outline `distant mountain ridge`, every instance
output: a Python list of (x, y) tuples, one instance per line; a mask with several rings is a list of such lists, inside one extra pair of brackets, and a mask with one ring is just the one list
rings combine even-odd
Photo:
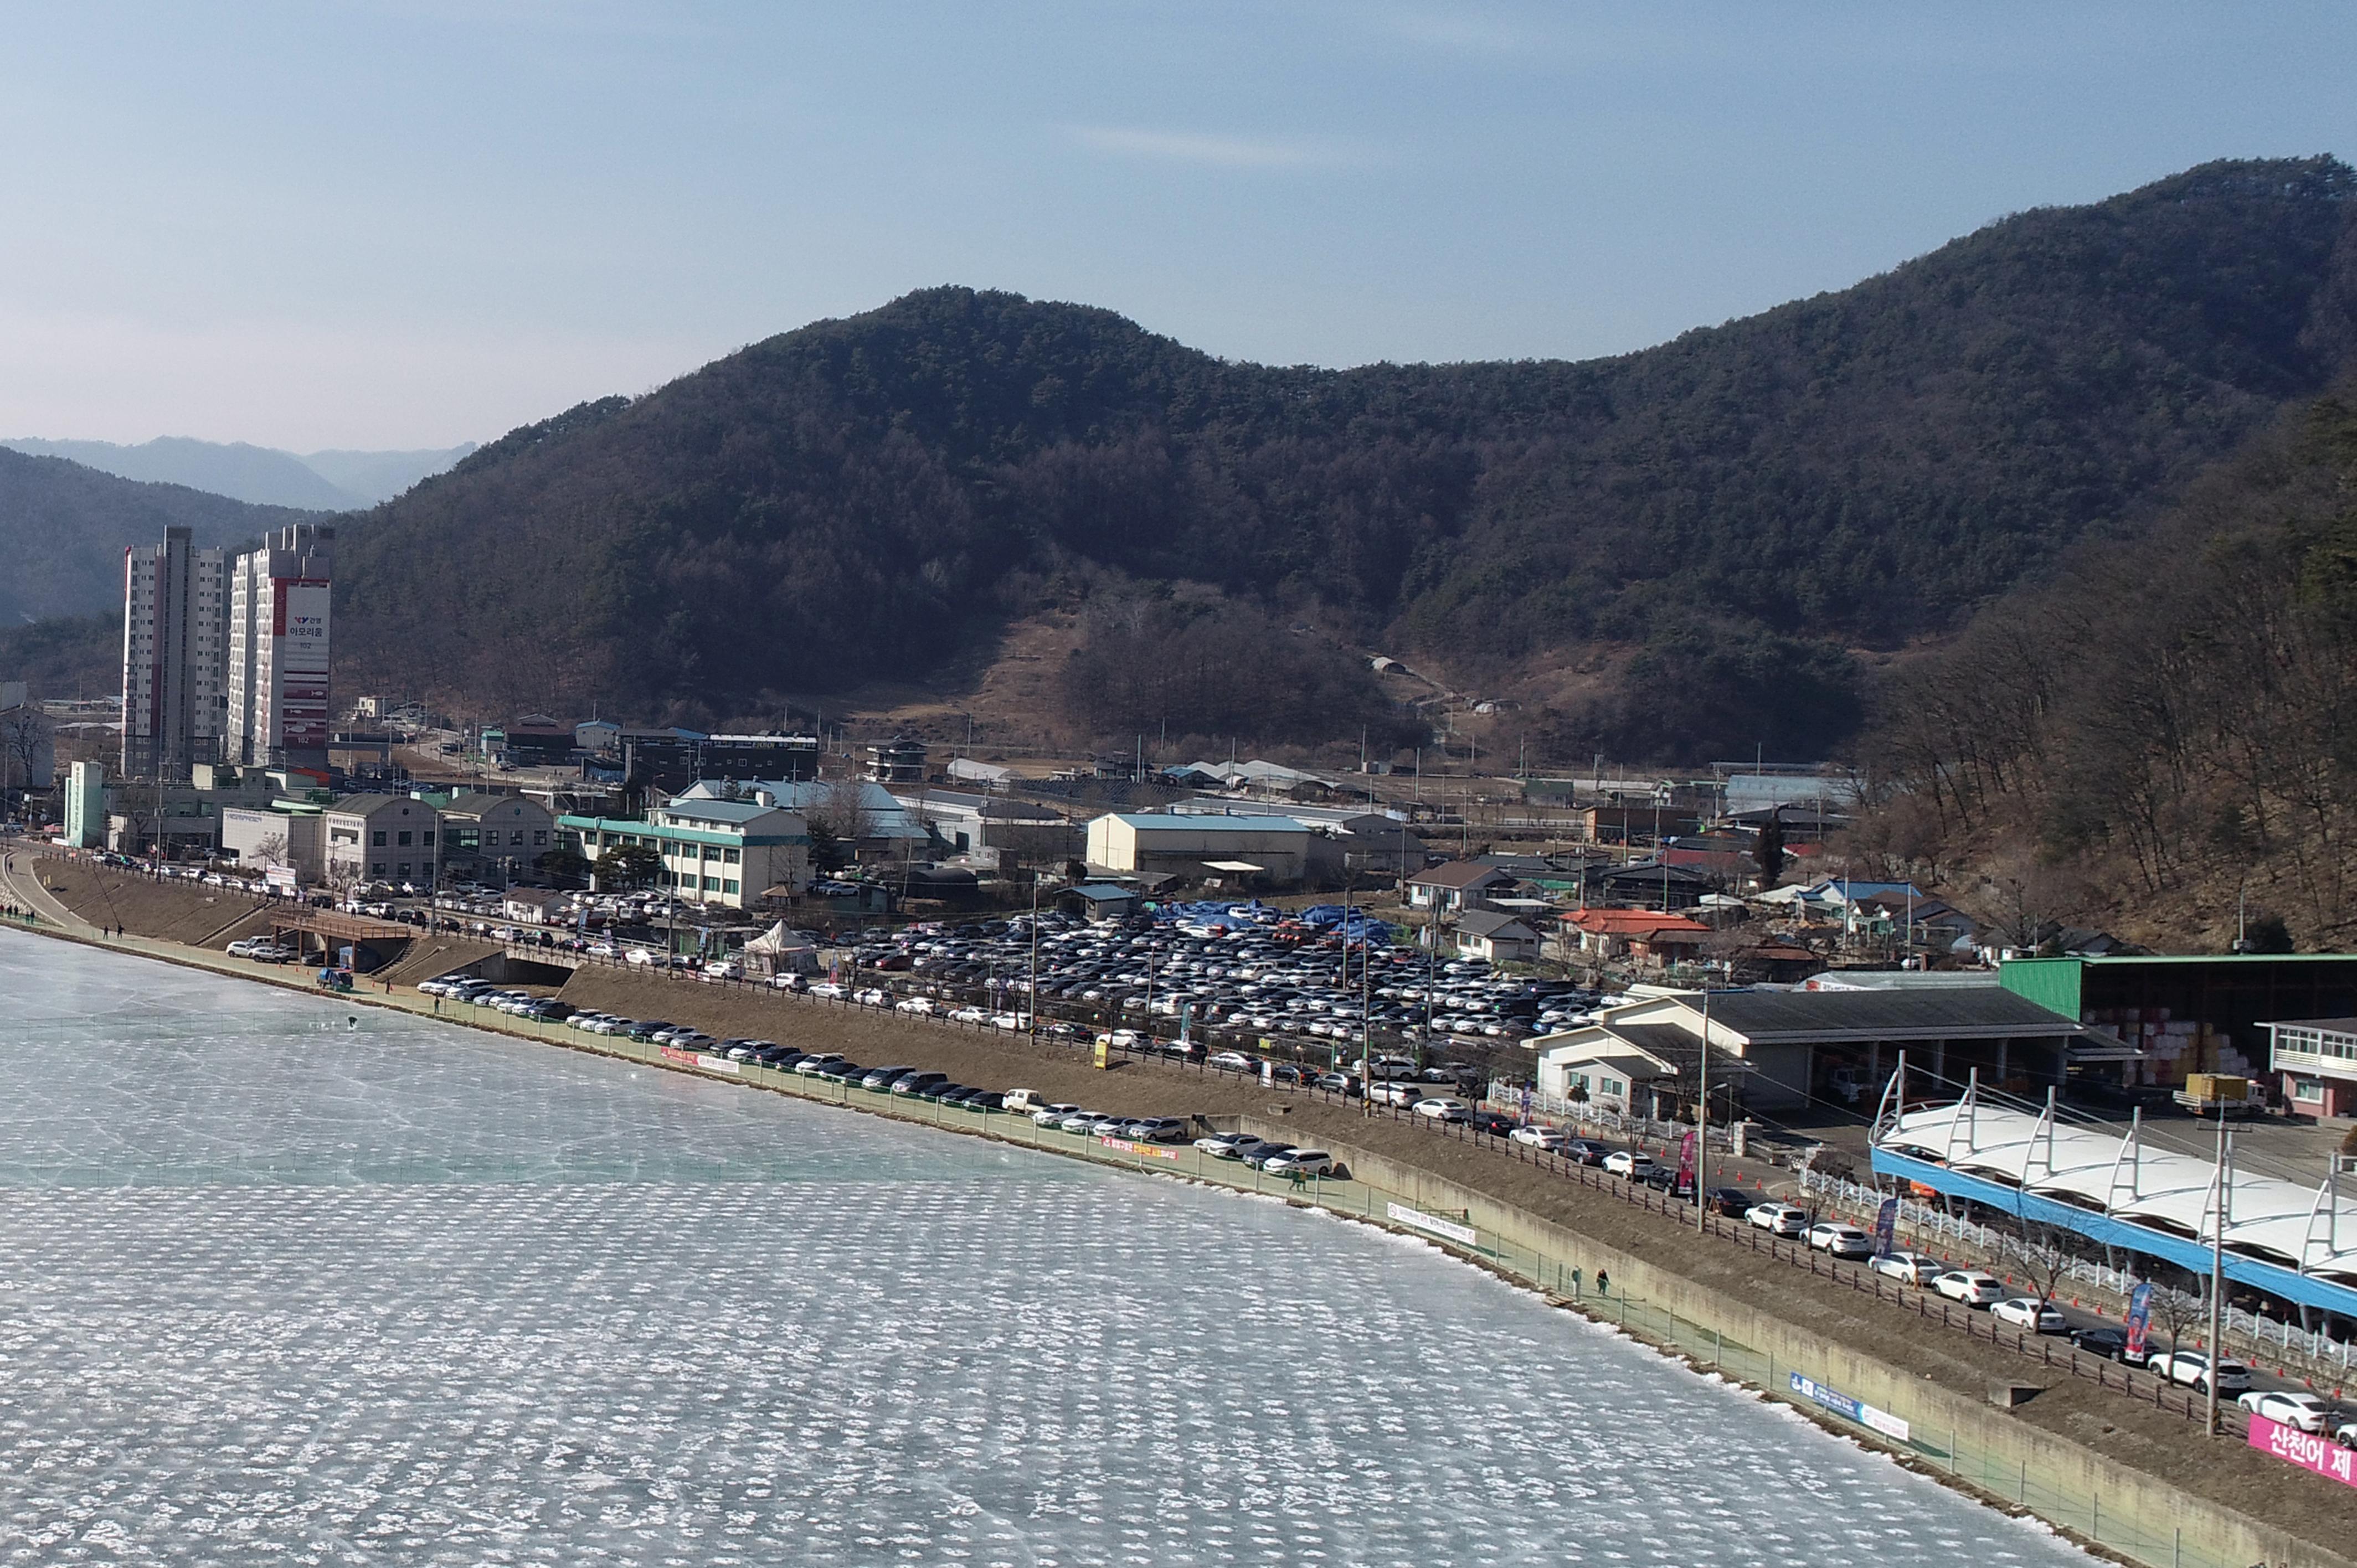
[[(2357, 359), (2357, 178), (2336, 158), (2212, 164), (2096, 205), (2020, 213), (1858, 285), (1610, 360), (1319, 369), (1222, 362), (1100, 309), (943, 287), (763, 341), (636, 400), (605, 399), (509, 435), (383, 509), (339, 560), (339, 641), (358, 682), (476, 703), (725, 716), (775, 708), (779, 694), (936, 678), (1027, 613), (1206, 589), (1431, 667), (1497, 684), (1545, 659), (1586, 672), (1587, 694), (1534, 716), (1534, 730), (1563, 757), (1820, 756), (1861, 716), (1857, 654), (1943, 635), (2080, 539), (2134, 533), (2207, 467)], [(1107, 733), (1157, 729), (1157, 682), (1139, 681), (1136, 711), (1095, 715)]]
[(117, 477), (145, 482), (178, 484), (250, 503), (321, 511), (358, 510), (393, 498), (425, 478), (443, 471), (475, 450), (475, 443), (447, 449), (408, 451), (323, 451), (302, 455), (241, 443), (223, 444), (168, 435), (130, 446), (103, 441), (22, 438), (0, 441), (0, 446), (31, 455), (62, 457)]
[(185, 487), (125, 480), (59, 457), (29, 456), (0, 447), (0, 629), (38, 619), (113, 612), (119, 618), (123, 592), (123, 550), (130, 544), (159, 542), (167, 526), (188, 526), (199, 547), (242, 544), (284, 523), (317, 516), (316, 512), (250, 504)]

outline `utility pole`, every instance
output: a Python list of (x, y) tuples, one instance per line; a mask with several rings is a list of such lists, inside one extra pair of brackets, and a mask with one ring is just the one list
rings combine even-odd
[(1706, 1228), (1707, 1205), (1705, 1198), (1708, 1159), (1708, 1054), (1710, 1047), (1710, 991), (1706, 977), (1703, 992), (1703, 1024), (1697, 1100), (1697, 1142), (1694, 1178), (1697, 1231), (1701, 1234)]
[(2209, 1309), (2205, 1412), (2205, 1434), (2213, 1436), (2218, 1434), (2219, 1365), (2222, 1358), (2222, 1238), (2229, 1216), (2231, 1190), (2229, 1170), (2232, 1148), (2222, 1101), (2218, 1108), (2217, 1163), (2213, 1185), (2215, 1195)]
[(1038, 1036), (1039, 1022), (1037, 984), (1039, 947), (1039, 868), (1035, 865), (1032, 872), (1031, 889), (1031, 919), (1029, 932), (1029, 972), (1026, 1015), (1028, 1021), (1028, 1039), (1036, 1047)]

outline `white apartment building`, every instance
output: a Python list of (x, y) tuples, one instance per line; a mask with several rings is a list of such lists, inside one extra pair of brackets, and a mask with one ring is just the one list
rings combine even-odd
[(189, 528), (170, 525), (161, 544), (126, 547), (124, 578), (123, 773), (129, 778), (185, 779), (193, 764), (217, 760), (225, 722), (228, 624), (227, 557), (222, 549), (194, 549)]
[(228, 761), (245, 765), (323, 769), (328, 766), (329, 619), (334, 528), (323, 524), (296, 523), (268, 534), (262, 548), (238, 556), (230, 574), (223, 749)]

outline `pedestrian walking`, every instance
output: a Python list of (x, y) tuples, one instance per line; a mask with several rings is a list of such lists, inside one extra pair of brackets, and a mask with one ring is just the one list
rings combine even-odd
[(1599, 1269), (1597, 1278), (1600, 1296), (1609, 1297), (1609, 1276), (1607, 1271)]
[(1575, 1266), (1570, 1272), (1569, 1277), (1572, 1295), (1576, 1299), (1581, 1297), (1583, 1291), (1583, 1270)]

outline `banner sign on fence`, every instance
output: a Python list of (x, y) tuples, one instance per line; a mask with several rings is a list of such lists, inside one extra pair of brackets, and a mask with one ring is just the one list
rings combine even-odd
[(1885, 1198), (1878, 1207), (1873, 1234), (1873, 1248), (1876, 1255), (1887, 1254), (1896, 1251), (1895, 1233), (1900, 1204), (1899, 1198), (1895, 1196)]
[(662, 1058), (678, 1064), (741, 1077), (740, 1065), (723, 1058), (702, 1054), (668, 1046), (659, 1047)]
[(1170, 1147), (1125, 1140), (1112, 1136), (1100, 1136), (1099, 1141), (1103, 1146), (1120, 1153), (1175, 1162), (1179, 1158), (1178, 1151)]
[(1386, 1215), (1393, 1221), (1449, 1239), (1469, 1246), (1478, 1245), (1479, 1232), (1470, 1226), (1441, 1219), (1396, 1202), (1387, 1202)]
[(1819, 1383), (1797, 1371), (1790, 1375), (1790, 1387), (1792, 1392), (1851, 1421), (1902, 1442), (1910, 1440), (1910, 1427), (1908, 1422)]
[(2357, 1487), (2357, 1451), (2344, 1448), (2329, 1437), (2310, 1434), (2254, 1412), (2249, 1419), (2248, 1444), (2282, 1460), (2348, 1486)]
[(2150, 1319), (2153, 1286), (2148, 1281), (2136, 1285), (2131, 1294), (2126, 1325), (2126, 1354), (2132, 1361), (2140, 1359), (2143, 1353)]

